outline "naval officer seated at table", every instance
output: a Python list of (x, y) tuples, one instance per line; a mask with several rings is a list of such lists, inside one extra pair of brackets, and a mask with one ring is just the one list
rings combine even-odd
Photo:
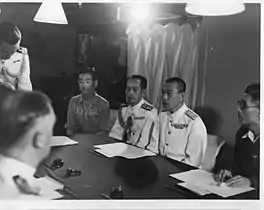
[(0, 86), (0, 159), (0, 199), (31, 199), (33, 200), (45, 198), (40, 193), (41, 189), (34, 175), (39, 164), (50, 152), (50, 143), (53, 132), (53, 127), (56, 119), (50, 100), (43, 94), (38, 92), (24, 91), (15, 91), (8, 89), (3, 86)]
[(142, 148), (147, 149), (156, 153), (158, 152), (158, 129), (155, 128), (158, 124), (158, 118), (157, 109), (148, 102), (143, 98), (147, 87), (147, 79), (140, 75), (132, 75), (127, 79), (126, 88), (126, 99), (127, 105), (122, 105), (118, 113), (118, 116), (110, 132), (109, 136), (111, 137)]
[(186, 89), (186, 83), (180, 78), (174, 77), (172, 78), (168, 78), (162, 88), (162, 102), (164, 110), (159, 114), (159, 136), (160, 134), (159, 153), (162, 155), (185, 163), (196, 167), (200, 167), (202, 163), (205, 153), (207, 145), (207, 133), (206, 128), (203, 122), (199, 116), (194, 111), (187, 107), (184, 101), (184, 96)]

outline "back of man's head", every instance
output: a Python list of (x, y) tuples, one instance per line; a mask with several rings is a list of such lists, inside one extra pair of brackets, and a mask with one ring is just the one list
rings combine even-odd
[(4, 41), (9, 44), (11, 45), (15, 45), (20, 41), (22, 37), (21, 33), (19, 29), (16, 25), (11, 22), (1, 22), (0, 25), (0, 44)]
[(0, 88), (0, 148), (6, 150), (11, 148), (18, 144), (23, 140), (23, 136), (27, 134), (35, 124), (38, 119), (47, 115), (51, 114), (51, 107), (49, 98), (45, 95), (39, 92), (23, 91), (13, 91), (8, 89)]
[(251, 100), (257, 104), (261, 103), (260, 102), (260, 84), (258, 83), (254, 83), (249, 85), (248, 85), (245, 90), (244, 92), (251, 97)]

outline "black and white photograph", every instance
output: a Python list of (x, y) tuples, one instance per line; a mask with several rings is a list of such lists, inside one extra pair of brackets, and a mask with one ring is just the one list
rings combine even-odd
[(261, 33), (263, 26), (261, 19), (261, 1), (222, 0), (162, 1), (99, 1), (77, 0), (12, 0), (0, 2), (0, 201), (8, 205), (2, 209), (46, 209), (163, 209), (200, 210), (261, 209), (262, 192), (260, 146), (260, 119), (261, 49)]

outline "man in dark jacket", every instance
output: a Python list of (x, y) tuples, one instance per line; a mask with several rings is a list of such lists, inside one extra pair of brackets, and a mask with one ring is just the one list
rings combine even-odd
[(259, 189), (259, 185), (260, 149), (260, 84), (251, 84), (246, 88), (244, 93), (242, 97), (238, 102), (238, 119), (242, 127), (238, 131), (236, 137), (236, 141), (234, 151), (234, 160), (232, 170), (220, 170), (215, 176), (216, 181), (221, 182), (225, 182), (227, 186), (236, 187), (246, 187), (250, 186)]

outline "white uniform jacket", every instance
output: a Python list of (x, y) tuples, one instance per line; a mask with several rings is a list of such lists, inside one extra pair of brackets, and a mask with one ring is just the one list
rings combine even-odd
[(130, 106), (125, 106), (121, 107), (119, 111), (118, 116), (113, 126), (109, 135), (111, 137), (122, 141), (125, 131), (125, 126), (128, 118), (132, 116), (133, 125), (131, 128), (131, 134), (128, 138), (126, 143), (128, 143), (142, 148), (147, 149), (153, 152), (158, 153), (158, 128), (157, 130), (158, 122), (158, 118), (157, 109), (155, 108), (149, 103), (146, 100), (142, 99), (138, 104), (132, 107)]
[(205, 153), (207, 145), (207, 133), (206, 128), (200, 117), (190, 109), (184, 104), (181, 108), (172, 114), (168, 112), (161, 112), (159, 115), (159, 129), (160, 134), (159, 153), (164, 156), (180, 161), (193, 166), (200, 167), (202, 163)]
[[(34, 168), (26, 164), (15, 159), (0, 155), (0, 200), (5, 199), (19, 199), (42, 200), (49, 200), (37, 193), (42, 189), (37, 185), (37, 180), (34, 176), (35, 170)], [(15, 181), (17, 176), (21, 180)]]

